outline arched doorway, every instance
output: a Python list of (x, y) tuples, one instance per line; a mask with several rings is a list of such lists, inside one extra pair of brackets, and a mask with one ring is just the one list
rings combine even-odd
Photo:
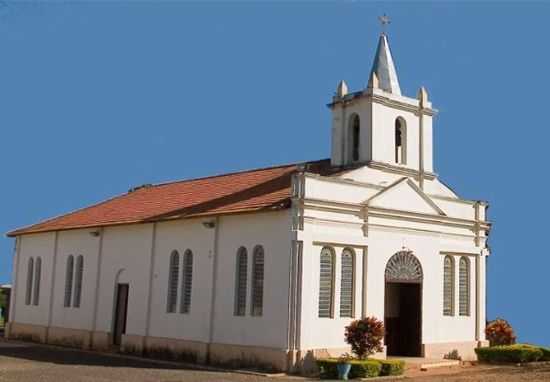
[(384, 319), (386, 331), (385, 341), (388, 355), (409, 356), (421, 356), (422, 285), (423, 275), (421, 264), (411, 251), (401, 251), (390, 257), (385, 270), (385, 310)]

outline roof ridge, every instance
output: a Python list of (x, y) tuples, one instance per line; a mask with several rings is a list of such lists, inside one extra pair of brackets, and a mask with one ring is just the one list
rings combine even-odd
[(286, 164), (273, 165), (265, 167), (260, 167), (251, 169), (239, 170), (231, 172), (212, 175), (202, 177), (176, 180), (157, 183), (151, 185), (151, 187), (159, 187), (173, 184), (177, 183), (181, 183), (200, 180), (210, 179), (219, 177), (228, 176), (266, 170), (288, 167), (295, 166), (302, 164), (306, 164), (318, 162), (325, 160), (327, 160), (327, 158), (318, 160), (310, 161), (302, 161), (286, 163)]

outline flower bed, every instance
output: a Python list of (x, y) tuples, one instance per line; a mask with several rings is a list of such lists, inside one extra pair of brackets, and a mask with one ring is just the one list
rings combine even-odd
[[(364, 378), (395, 375), (403, 375), (405, 363), (400, 360), (382, 360), (372, 359), (362, 360), (354, 359), (349, 361), (351, 365), (351, 370), (349, 374), (349, 379), (358, 378)], [(317, 360), (317, 364), (320, 370), (320, 377), (324, 379), (337, 379), (338, 377), (337, 365), (340, 361), (335, 358)]]

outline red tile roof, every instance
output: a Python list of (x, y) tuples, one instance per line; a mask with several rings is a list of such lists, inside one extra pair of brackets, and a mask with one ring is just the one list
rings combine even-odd
[[(291, 176), (298, 171), (299, 163), (253, 170), (209, 177), (141, 187), (127, 193), (85, 208), (26, 227), (9, 232), (8, 237), (32, 233), (148, 222), (177, 217), (189, 217), (280, 209), (289, 208), (291, 193)], [(327, 174), (336, 170), (330, 167), (330, 161), (323, 160), (306, 163), (308, 171)]]

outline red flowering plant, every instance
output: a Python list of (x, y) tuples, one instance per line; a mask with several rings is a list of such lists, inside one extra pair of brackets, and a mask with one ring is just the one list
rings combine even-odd
[(510, 345), (515, 344), (516, 340), (516, 336), (512, 327), (505, 319), (497, 318), (487, 324), (485, 331), (486, 336), (491, 346), (506, 345)]
[(382, 343), (385, 332), (383, 322), (374, 317), (365, 317), (365, 318), (351, 322), (350, 325), (345, 328), (345, 340), (351, 347), (354, 354), (360, 359), (364, 359), (376, 352), (379, 352), (383, 350)]

